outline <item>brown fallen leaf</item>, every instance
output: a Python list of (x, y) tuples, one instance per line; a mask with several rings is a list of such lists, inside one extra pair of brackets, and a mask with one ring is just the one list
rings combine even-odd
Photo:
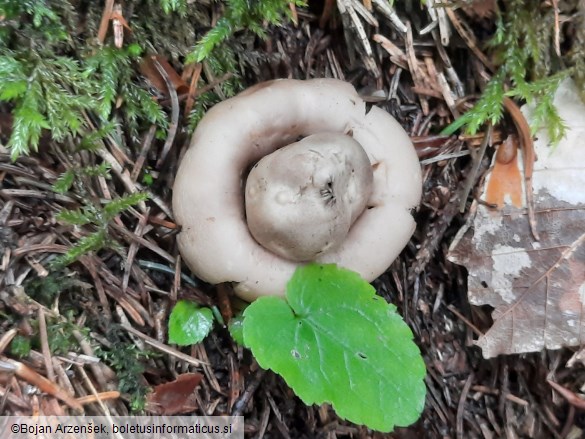
[[(545, 132), (540, 132), (534, 146), (539, 159), (534, 165), (533, 180), (534, 208), (540, 241), (536, 242), (532, 238), (527, 216), (526, 200), (521, 208), (515, 207), (507, 196), (502, 210), (494, 210), (479, 204), (471, 228), (461, 231), (452, 244), (449, 254), (450, 261), (466, 266), (469, 272), (468, 283), (469, 301), (475, 305), (489, 305), (493, 307), (493, 325), (477, 342), (486, 358), (507, 354), (537, 351), (585, 344), (585, 148), (581, 145), (585, 134), (585, 105), (580, 101), (574, 84), (569, 80), (561, 85), (555, 96), (554, 102), (569, 128), (566, 138), (553, 150), (550, 146)], [(530, 119), (530, 109), (524, 108), (525, 115)]]
[(160, 55), (148, 55), (143, 58), (139, 68), (142, 75), (146, 77), (155, 88), (164, 96), (169, 96), (169, 92), (165, 80), (159, 72), (155, 63), (156, 60), (167, 75), (176, 91), (178, 95), (186, 93), (189, 91), (189, 87), (186, 83), (171, 65), (166, 58)]
[(201, 373), (186, 373), (178, 376), (176, 380), (156, 386), (153, 392), (148, 395), (147, 400), (147, 410), (158, 415), (173, 415), (189, 413), (195, 410), (197, 406), (195, 395), (195, 390), (199, 385), (203, 377)]

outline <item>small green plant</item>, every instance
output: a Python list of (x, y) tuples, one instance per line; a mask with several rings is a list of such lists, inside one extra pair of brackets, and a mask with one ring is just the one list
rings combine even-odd
[(204, 307), (200, 307), (195, 303), (182, 300), (177, 302), (172, 311), (169, 320), (169, 342), (180, 346), (184, 346), (198, 343), (204, 339), (212, 329), (214, 317), (211, 309)]
[(13, 114), (14, 118), (13, 129), (9, 142), (13, 159), (36, 150), (43, 130), (51, 130), (54, 140), (61, 141), (68, 135), (78, 135), (83, 124), (83, 111), (96, 106), (90, 96), (73, 88), (86, 86), (79, 63), (68, 57), (49, 57), (35, 51), (30, 51), (25, 54), (12, 52), (0, 57), (0, 77), (4, 78), (0, 85), (0, 101), (11, 102), (14, 106)]
[[(212, 51), (236, 32), (243, 29), (249, 30), (261, 38), (266, 38), (267, 34), (266, 29), (268, 25), (280, 25), (285, 17), (291, 18), (290, 1), (286, 0), (249, 1), (245, 0), (228, 0), (223, 17), (219, 19), (215, 27), (206, 33), (196, 46), (194, 50), (188, 57), (187, 62), (200, 62), (207, 58)], [(294, 0), (293, 3), (298, 6), (303, 6), (307, 3), (303, 0)]]
[(146, 120), (166, 127), (166, 117), (157, 103), (151, 98), (150, 94), (132, 82), (133, 71), (130, 66), (131, 56), (131, 48), (125, 50), (107, 47), (97, 51), (83, 62), (67, 57), (33, 51), (10, 52), (0, 57), (0, 76), (3, 80), (0, 84), (0, 101), (9, 102), (14, 106), (13, 113), (14, 118), (13, 129), (9, 142), (13, 159), (36, 150), (43, 130), (50, 132), (53, 139), (60, 142), (67, 137), (75, 137), (83, 134), (88, 128), (84, 111), (91, 111), (99, 116), (105, 124), (111, 114), (115, 102), (120, 96), (125, 105), (124, 116), (132, 134), (136, 137), (139, 120)]
[(145, 361), (157, 357), (156, 353), (146, 350), (141, 350), (133, 344), (121, 341), (117, 341), (108, 349), (96, 348), (96, 355), (108, 366), (114, 370), (118, 379), (118, 390), (129, 397), (131, 409), (134, 413), (143, 411), (146, 403), (146, 396), (149, 390), (149, 387), (143, 377), (145, 369)]
[(287, 286), (286, 299), (272, 296), (259, 298), (247, 307), (236, 323), (229, 326), (235, 340), (251, 350), (260, 366), (280, 374), (299, 397), (307, 404), (330, 403), (340, 417), (388, 433), (396, 426), (407, 426), (416, 421), (424, 408), (426, 389), (424, 382), (426, 370), (420, 351), (414, 342), (412, 332), (397, 313), (395, 307), (376, 295), (373, 287), (356, 273), (330, 265), (311, 264), (297, 269)]
[[(117, 216), (134, 205), (145, 201), (148, 197), (147, 193), (136, 192), (110, 201), (102, 206), (87, 200), (81, 208), (73, 210), (64, 208), (57, 216), (58, 220), (79, 227), (89, 225), (95, 230), (82, 238), (62, 256), (56, 259), (54, 263), (54, 267), (67, 266), (89, 252), (97, 252), (105, 247), (118, 245), (109, 237), (108, 228), (111, 221)], [(75, 176), (75, 171), (68, 171), (60, 176), (53, 188), (56, 192), (65, 193), (73, 183)], [(83, 168), (77, 175), (107, 174), (107, 166), (103, 165)]]
[[(187, 56), (185, 62), (186, 64), (205, 61), (205, 73), (211, 73), (210, 77), (222, 79), (216, 87), (198, 96), (189, 115), (188, 122), (189, 131), (193, 132), (195, 128), (209, 107), (236, 94), (244, 88), (240, 77), (236, 73), (245, 66), (254, 69), (258, 68), (257, 61), (253, 56), (245, 55), (251, 50), (230, 38), (240, 30), (251, 30), (253, 34), (265, 39), (267, 35), (267, 25), (280, 25), (287, 19), (291, 18), (290, 2), (285, 0), (274, 0), (258, 2), (251, 2), (244, 0), (228, 0), (225, 4), (225, 11), (223, 16), (214, 27), (203, 36)], [(182, 11), (182, 1), (174, 0), (161, 0), (164, 11)], [(303, 0), (296, 0), (292, 3), (300, 6), (307, 3)], [(226, 77), (226, 71), (233, 75)], [(200, 86), (206, 85), (202, 79)]]
[[(55, 141), (61, 143), (65, 140), (78, 138), (91, 129), (88, 122), (91, 116), (96, 116), (101, 125), (107, 125), (117, 106), (125, 110), (121, 113), (132, 137), (137, 137), (139, 123), (144, 122), (155, 123), (164, 128), (167, 123), (164, 112), (147, 91), (138, 86), (134, 80), (136, 75), (134, 67), (143, 49), (137, 44), (130, 44), (120, 49), (108, 46), (93, 48), (87, 45), (82, 48), (77, 48), (78, 40), (72, 38), (80, 20), (71, 2), (50, 0), (4, 0), (0, 5), (0, 14), (3, 24), (0, 28), (0, 101), (9, 104), (13, 118), (13, 127), (8, 144), (13, 160), (37, 150), (41, 138), (46, 132)], [(180, 1), (168, 2), (180, 8)]]
[[(79, 352), (79, 343), (76, 337), (75, 333), (81, 334), (81, 336), (87, 338), (89, 335), (89, 328), (83, 328), (76, 324), (73, 310), (69, 310), (58, 317), (46, 315), (46, 334), (50, 352), (54, 355), (65, 355), (70, 352)], [(34, 331), (30, 336), (16, 335), (11, 342), (10, 347), (11, 354), (21, 358), (26, 358), (32, 349), (40, 350), (39, 320), (35, 319), (31, 319), (30, 324)]]
[(24, 358), (28, 356), (31, 350), (31, 343), (29, 338), (18, 334), (13, 339), (10, 344), (10, 353), (18, 358)]
[(144, 120), (162, 127), (167, 127), (167, 119), (161, 108), (148, 92), (134, 83), (133, 78), (135, 74), (132, 63), (142, 53), (142, 49), (136, 44), (132, 44), (123, 49), (106, 46), (96, 51), (85, 59), (83, 75), (85, 79), (90, 81), (88, 90), (97, 103), (96, 111), (103, 121), (107, 121), (118, 99), (125, 105), (122, 114), (132, 137), (137, 139), (139, 122)]
[(89, 333), (89, 328), (80, 328), (74, 321), (74, 317), (72, 312), (68, 312), (64, 319), (51, 319), (47, 325), (47, 334), (50, 350), (54, 355), (64, 355), (70, 352), (77, 352), (79, 349), (79, 344), (77, 339), (74, 335), (74, 331), (79, 331), (84, 337), (88, 337)]
[(534, 132), (542, 127), (546, 127), (551, 142), (556, 145), (565, 134), (565, 126), (552, 102), (555, 91), (563, 78), (572, 73), (571, 69), (559, 70), (552, 74), (551, 53), (552, 47), (552, 30), (555, 24), (551, 21), (552, 11), (543, 13), (538, 1), (529, 1), (513, 0), (506, 3), (506, 9), (498, 18), (496, 32), (489, 44), (492, 49), (499, 64), (498, 71), (490, 80), (476, 105), (446, 128), (442, 133), (450, 135), (464, 126), (469, 134), (475, 134), (485, 123), (498, 124), (503, 116), (503, 101), (506, 96), (520, 99), (534, 106), (534, 122), (531, 128)]
[[(36, 41), (42, 39), (54, 47), (62, 47), (68, 43), (69, 34), (67, 30), (68, 25), (73, 27), (72, 23), (76, 20), (76, 12), (69, 2), (45, 0), (3, 0), (0, 4), (0, 14), (3, 24), (0, 28), (0, 46), (12, 40), (19, 39), (26, 41), (27, 38), (34, 37)], [(32, 40), (32, 46), (36, 45)]]
[(79, 294), (79, 288), (75, 288), (78, 281), (77, 276), (64, 270), (57, 270), (49, 272), (46, 277), (32, 277), (24, 283), (26, 294), (36, 301), (48, 308), (53, 308), (55, 299), (59, 296), (68, 293), (72, 296)]
[(239, 345), (244, 346), (243, 323), (244, 319), (243, 315), (237, 315), (230, 320), (228, 324), (228, 329), (233, 340)]

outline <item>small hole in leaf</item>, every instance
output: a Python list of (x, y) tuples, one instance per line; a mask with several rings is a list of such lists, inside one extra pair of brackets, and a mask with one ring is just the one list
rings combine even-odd
[(298, 351), (293, 349), (291, 352), (291, 355), (296, 359), (300, 359), (301, 356), (300, 355)]
[(358, 351), (357, 356), (360, 358), (364, 360), (367, 360), (368, 356), (361, 352), (359, 352)]

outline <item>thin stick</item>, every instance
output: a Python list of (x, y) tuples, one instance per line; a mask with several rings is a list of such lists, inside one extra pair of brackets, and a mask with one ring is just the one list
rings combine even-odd
[(149, 345), (165, 353), (175, 357), (181, 360), (196, 366), (201, 366), (205, 363), (179, 351), (171, 347), (161, 343), (154, 339), (127, 325), (123, 325), (124, 329), (130, 333), (142, 339)]
[(195, 94), (197, 90), (200, 77), (201, 77), (202, 65), (201, 63), (197, 63), (194, 68), (193, 71), (190, 83), (190, 85), (185, 106), (185, 114), (189, 115), (193, 107), (195, 100)]
[(173, 284), (171, 291), (170, 297), (172, 302), (176, 302), (179, 289), (180, 289), (181, 277), (181, 256), (179, 255), (176, 260), (174, 269), (175, 269)]
[(321, 29), (325, 28), (331, 17), (332, 16), (335, 5), (335, 0), (325, 0), (325, 2), (321, 16), (319, 22), (319, 26)]
[(517, 130), (523, 155), (523, 160), (526, 201), (530, 228), (534, 239), (538, 241), (540, 239), (537, 229), (537, 223), (534, 209), (533, 190), (532, 180), (534, 163), (536, 158), (530, 127), (519, 107), (515, 103), (512, 99), (505, 97), (503, 101), (504, 107), (508, 112), (512, 118), (515, 126)]
[(456, 435), (458, 439), (461, 439), (465, 437), (463, 431), (463, 415), (465, 407), (465, 401), (469, 392), (469, 390), (474, 378), (474, 374), (471, 372), (466, 381), (464, 386), (458, 403), (456, 419)]
[(45, 315), (42, 307), (38, 307), (38, 313), (39, 329), (40, 335), (41, 349), (43, 356), (44, 361), (48, 379), (53, 382), (55, 382), (55, 373), (52, 366), (51, 354), (48, 341), (47, 329)]
[(474, 35), (459, 18), (455, 12), (449, 7), (445, 7), (445, 11), (456, 30), (468, 46), (469, 48), (476, 56), (492, 73), (495, 69), (493, 65), (489, 60), (478, 47), (477, 41)]
[(263, 369), (259, 369), (254, 376), (251, 382), (240, 397), (234, 404), (233, 409), (231, 413), (232, 416), (240, 416), (243, 412), (246, 406), (258, 388), (263, 378), (267, 371)]
[(478, 336), (480, 337), (484, 335), (482, 331), (481, 331), (468, 319), (464, 316), (452, 305), (448, 305), (447, 308), (462, 321), (471, 328), (474, 333)]
[(466, 179), (465, 184), (462, 195), (460, 199), (459, 211), (462, 213), (465, 211), (466, 202), (470, 192), (475, 183), (480, 166), (483, 158), (487, 149), (488, 144), (491, 143), (491, 139), (493, 128), (489, 123), (487, 131), (483, 139), (478, 153), (476, 157), (474, 156), (473, 165), (469, 174)]
[(143, 141), (141, 150), (138, 157), (135, 162), (134, 166), (130, 175), (130, 178), (135, 184), (146, 160), (149, 151), (152, 145), (152, 142), (155, 136), (157, 126), (154, 124), (152, 124), (149, 129)]
[(0, 338), (0, 354), (2, 354), (6, 348), (17, 334), (18, 330), (14, 328), (13, 328), (4, 333)]
[[(100, 397), (99, 394), (83, 368), (84, 367), (78, 364), (78, 370), (87, 385), (95, 398), (102, 411), (104, 415), (108, 420), (110, 424), (114, 425), (114, 421), (111, 416), (111, 414), (107, 406), (103, 402)], [(114, 434), (114, 438), (121, 439), (125, 438), (118, 432)]]
[(298, 15), (295, 3), (293, 2), (289, 2), (289, 8), (291, 12), (291, 17), (292, 21), (296, 28), (297, 25), (298, 27)]
[[(122, 287), (122, 291), (125, 292), (128, 286), (131, 272), (135, 257), (139, 249), (139, 244), (136, 242), (131, 242), (129, 248), (124, 268), (125, 271), (123, 276)], [(137, 237), (143, 237), (145, 227), (147, 223), (149, 214), (150, 208), (147, 208), (146, 212), (141, 216), (134, 232)]]
[(393, 7), (385, 0), (373, 0), (374, 5), (378, 8), (381, 13), (389, 19), (394, 28), (402, 34), (405, 34), (407, 31), (407, 27), (400, 19), (396, 13)]
[(174, 142), (177, 131), (180, 111), (179, 102), (176, 90), (168, 74), (158, 61), (154, 55), (151, 58), (154, 65), (166, 84), (171, 100), (171, 120), (167, 134), (167, 138), (164, 145), (160, 156), (155, 165), (157, 169), (161, 167), (167, 156)]
[(113, 9), (114, 4), (114, 0), (106, 0), (99, 28), (97, 38), (101, 45), (104, 43), (108, 28)]
[(176, 260), (173, 256), (156, 245), (152, 243), (146, 239), (142, 237), (137, 236), (133, 233), (118, 225), (111, 222), (110, 227), (121, 234), (125, 241), (129, 243), (136, 242), (144, 247), (145, 247), (157, 254), (171, 263), (174, 264)]
[(77, 398), (77, 402), (84, 405), (90, 404), (99, 401), (97, 400), (103, 401), (115, 399), (118, 399), (121, 395), (119, 391), (106, 391), (108, 392), (103, 392), (92, 395), (88, 395), (83, 397)]
[(22, 363), (11, 359), (3, 359), (0, 362), (8, 365), (14, 372), (17, 376), (32, 385), (38, 387), (41, 391), (53, 396), (62, 401), (77, 412), (83, 412), (82, 406), (71, 396), (67, 392), (57, 385)]
[(555, 52), (559, 57), (561, 56), (560, 43), (560, 36), (559, 13), (559, 4), (558, 0), (552, 0), (552, 4), (554, 12), (554, 42)]

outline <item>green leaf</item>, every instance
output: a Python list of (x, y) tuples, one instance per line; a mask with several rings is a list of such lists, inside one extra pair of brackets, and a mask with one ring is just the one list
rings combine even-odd
[(375, 289), (356, 273), (330, 265), (311, 264), (297, 269), (287, 286), (287, 303), (279, 297), (262, 297), (253, 302), (244, 312), (244, 342), (252, 351), (260, 366), (280, 373), (298, 396), (307, 404), (331, 403), (339, 416), (358, 424), (364, 424), (370, 428), (386, 432), (390, 431), (396, 426), (407, 426), (416, 421), (423, 410), (426, 390), (424, 380), (426, 369), (419, 350), (413, 340), (413, 333), (396, 312), (396, 308), (375, 294)]
[(148, 169), (144, 171), (144, 175), (142, 177), (142, 184), (146, 186), (152, 186), (154, 182), (154, 178), (153, 176)]
[(243, 328), (244, 316), (240, 315), (233, 318), (229, 321), (228, 328), (230, 334), (234, 340), (238, 345), (244, 346), (244, 339)]
[(182, 346), (199, 343), (207, 336), (211, 329), (213, 324), (213, 312), (208, 308), (201, 308), (193, 302), (185, 301), (178, 301), (171, 313), (169, 320), (169, 342)]

